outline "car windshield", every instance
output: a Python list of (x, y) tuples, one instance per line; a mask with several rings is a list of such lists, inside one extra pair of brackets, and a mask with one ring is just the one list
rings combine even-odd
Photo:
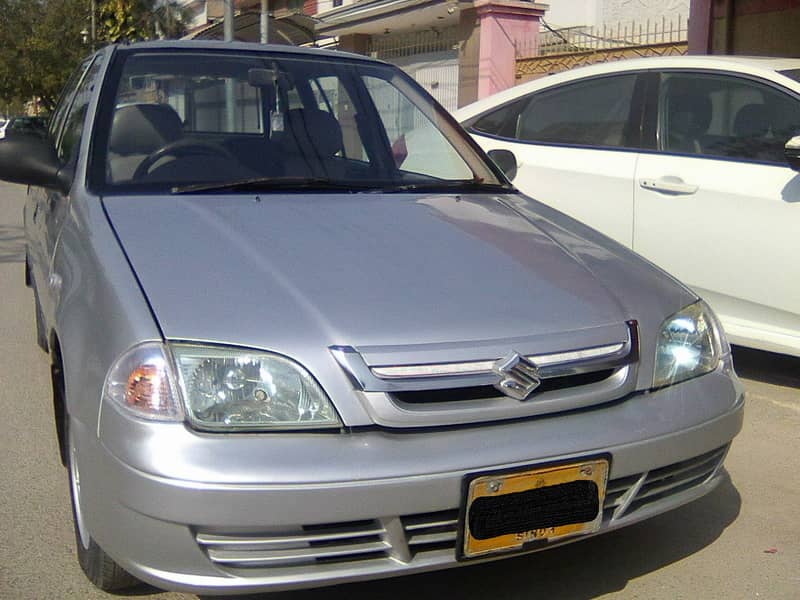
[(218, 190), (381, 190), (501, 186), (505, 184), (442, 110), (395, 67), (323, 54), (258, 53), (207, 51), (142, 51), (121, 53), (125, 58), (113, 78), (113, 110), (108, 110), (97, 130), (108, 134), (96, 147), (94, 159), (103, 166), (97, 170), (103, 191), (191, 193)]

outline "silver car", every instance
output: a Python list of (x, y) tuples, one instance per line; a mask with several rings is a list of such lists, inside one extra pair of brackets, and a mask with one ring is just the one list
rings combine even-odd
[[(509, 158), (500, 151), (493, 162), (419, 86), (394, 66), (343, 53), (241, 44), (160, 42), (107, 47), (79, 65), (50, 120), (48, 137), (20, 135), (0, 144), (0, 178), (30, 185), (25, 212), (28, 282), (35, 292), (38, 342), (52, 357), (54, 418), (63, 462), (68, 467), (79, 563), (93, 583), (109, 591), (144, 581), (162, 588), (208, 594), (301, 588), (447, 568), (551, 547), (643, 520), (704, 495), (726, 478), (722, 463), (743, 418), (743, 390), (732, 369), (730, 348), (712, 311), (687, 288), (619, 244), (514, 190), (499, 166)], [(590, 200), (592, 189), (572, 190)]]

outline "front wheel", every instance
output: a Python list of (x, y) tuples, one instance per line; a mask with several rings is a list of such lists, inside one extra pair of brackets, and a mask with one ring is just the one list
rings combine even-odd
[(140, 584), (138, 580), (124, 570), (96, 544), (87, 531), (81, 501), (81, 485), (80, 474), (73, 434), (69, 422), (69, 417), (65, 414), (64, 420), (66, 429), (70, 491), (78, 561), (87, 578), (97, 587), (105, 591), (119, 590), (125, 588), (133, 587)]

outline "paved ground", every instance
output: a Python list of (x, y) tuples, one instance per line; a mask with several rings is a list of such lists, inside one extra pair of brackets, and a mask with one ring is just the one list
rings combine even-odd
[[(727, 462), (732, 481), (704, 499), (643, 524), (552, 551), (491, 564), (379, 582), (268, 596), (272, 600), (366, 600), (414, 597), (418, 600), (453, 598), (465, 600), (549, 598), (746, 599), (797, 600), (800, 593), (800, 360), (737, 348), (734, 359), (749, 391), (744, 431), (735, 442)], [(112, 597), (90, 587), (75, 562), (66, 475), (58, 462), (50, 408), (50, 390), (47, 359), (34, 343), (33, 297), (23, 285), (23, 248), (22, 220), (23, 188), (0, 184), (0, 599), (83, 599)], [(155, 600), (174, 600), (193, 596), (143, 589), (135, 594)]]

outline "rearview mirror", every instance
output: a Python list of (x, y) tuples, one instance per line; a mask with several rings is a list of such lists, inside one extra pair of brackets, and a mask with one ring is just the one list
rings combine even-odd
[(785, 150), (784, 154), (787, 162), (791, 168), (797, 171), (800, 171), (800, 135), (796, 135), (789, 140), (785, 145)]
[(52, 144), (47, 137), (35, 132), (26, 131), (0, 141), (0, 179), (13, 183), (54, 188), (64, 191), (68, 188), (69, 183), (61, 173), (61, 167)]
[(488, 152), (488, 155), (507, 177), (509, 181), (513, 181), (517, 173), (517, 161), (515, 155), (511, 151), (503, 149), (493, 149)]

